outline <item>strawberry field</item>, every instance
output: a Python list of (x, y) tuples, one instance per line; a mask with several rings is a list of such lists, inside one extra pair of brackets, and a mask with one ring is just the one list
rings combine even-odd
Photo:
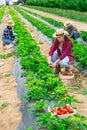
[[(14, 28), (14, 32), (17, 34), (16, 45), (11, 52), (9, 52), (6, 54), (0, 54), (0, 59), (7, 59), (10, 57), (14, 56), (13, 74), (15, 75), (17, 86), (17, 95), (21, 102), (19, 111), (22, 113), (21, 121), (17, 122), (16, 129), (19, 130), (87, 130), (87, 105), (86, 101), (87, 93), (87, 43), (87, 35), (86, 37), (87, 31), (85, 30), (80, 30), (80, 37), (84, 40), (79, 40), (81, 41), (71, 39), (73, 43), (73, 52), (75, 57), (75, 61), (71, 67), (72, 68), (75, 75), (74, 79), (65, 81), (60, 79), (58, 76), (54, 75), (54, 70), (48, 66), (48, 60), (47, 58), (50, 46), (55, 38), (51, 37), (57, 28), (61, 28), (66, 29), (64, 25), (64, 22), (59, 21), (45, 15), (43, 16), (40, 14), (31, 10), (31, 8), (24, 6), (3, 6), (1, 7), (0, 8), (0, 21), (2, 25), (2, 20), (5, 16), (6, 12), (8, 16), (8, 17), (12, 19), (15, 24)], [(7, 130), (11, 130), (13, 128), (9, 127), (8, 126)], [(7, 106), (7, 108), (9, 107), (11, 106)], [(6, 11), (7, 8), (7, 12)]]

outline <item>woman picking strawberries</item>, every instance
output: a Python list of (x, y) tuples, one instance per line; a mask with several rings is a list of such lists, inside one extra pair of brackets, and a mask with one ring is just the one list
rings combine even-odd
[(56, 38), (51, 47), (49, 53), (48, 62), (49, 66), (55, 68), (55, 72), (53, 73), (58, 74), (61, 70), (60, 66), (64, 66), (65, 67), (65, 71), (67, 74), (68, 76), (69, 72), (69, 68), (70, 62), (74, 60), (74, 56), (72, 52), (72, 47), (73, 45), (71, 41), (67, 35), (67, 31), (66, 33), (63, 29), (59, 29), (53, 34), (53, 38), (54, 37)]

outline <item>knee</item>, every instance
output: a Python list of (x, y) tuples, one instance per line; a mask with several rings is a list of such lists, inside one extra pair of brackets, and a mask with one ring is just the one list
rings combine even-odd
[(69, 62), (65, 62), (61, 61), (59, 63), (60, 65), (65, 67), (69, 67), (70, 63), (69, 65)]

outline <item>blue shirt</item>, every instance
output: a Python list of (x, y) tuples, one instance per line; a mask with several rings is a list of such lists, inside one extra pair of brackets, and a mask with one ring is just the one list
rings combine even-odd
[(13, 33), (12, 27), (11, 29), (8, 25), (4, 30), (2, 37), (2, 38), (12, 40), (12, 42), (15, 38), (14, 31)]

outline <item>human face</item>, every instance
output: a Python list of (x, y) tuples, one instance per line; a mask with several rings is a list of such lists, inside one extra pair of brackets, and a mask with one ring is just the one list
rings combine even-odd
[(57, 40), (61, 43), (64, 42), (64, 34), (60, 36), (57, 36)]
[(66, 24), (67, 28), (70, 28), (71, 26), (70, 22), (69, 24)]

